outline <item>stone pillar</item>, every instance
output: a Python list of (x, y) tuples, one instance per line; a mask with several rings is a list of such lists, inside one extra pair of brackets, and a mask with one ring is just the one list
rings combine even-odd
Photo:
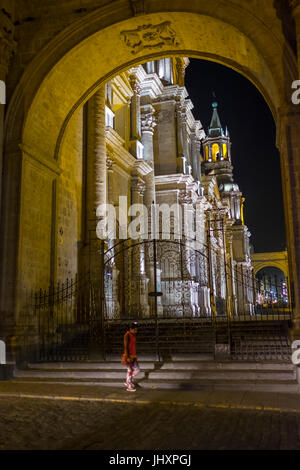
[(232, 244), (233, 240), (233, 235), (230, 230), (231, 224), (232, 226), (232, 221), (227, 221), (228, 228), (226, 234), (227, 234), (226, 239), (227, 248), (226, 246), (227, 256), (227, 263), (228, 269), (227, 273), (228, 283), (227, 282), (228, 290), (228, 298), (229, 316), (233, 316), (237, 314), (237, 303), (236, 292), (235, 275), (234, 271), (233, 250)]
[(181, 102), (177, 102), (176, 107), (176, 115), (177, 147), (177, 172), (180, 173), (186, 173), (186, 165), (184, 153), (183, 143), (182, 126), (181, 122), (182, 116), (182, 106)]
[(137, 158), (142, 158), (142, 153), (143, 153), (141, 141), (141, 130), (140, 107), (140, 98), (141, 88), (138, 81), (136, 76), (133, 74), (129, 76), (129, 78), (131, 87), (133, 91), (133, 95), (131, 99), (130, 114), (130, 143), (131, 141), (130, 149), (130, 153)]
[[(110, 253), (111, 260), (107, 263), (105, 273), (105, 293), (106, 313), (109, 319), (116, 319), (120, 318), (120, 306), (118, 296), (118, 283), (119, 271), (116, 265), (116, 259), (112, 257), (115, 253), (114, 245), (118, 242), (115, 238), (110, 238), (107, 242), (107, 248), (111, 250)], [(113, 176), (114, 174), (113, 167), (115, 163), (112, 152), (108, 152), (106, 157), (107, 177), (107, 202), (111, 205), (116, 206), (113, 181)]]
[(298, 78), (300, 78), (300, 0), (291, 0), (292, 14), (295, 21), (296, 27), (297, 49), (298, 53)]
[[(131, 244), (126, 254), (128, 266), (128, 278), (126, 282), (128, 286), (128, 292), (126, 309), (130, 318), (144, 318), (149, 316), (148, 291), (148, 284), (149, 280), (146, 275), (145, 256), (145, 245), (142, 241), (144, 237), (142, 237), (131, 241)], [(143, 204), (143, 197), (145, 189), (145, 184), (141, 177), (135, 172), (133, 172), (131, 183), (131, 192), (132, 196), (131, 200), (131, 204)], [(143, 226), (139, 229), (143, 232)]]
[[(148, 291), (150, 293), (155, 291), (154, 279), (155, 277), (153, 254), (153, 250), (152, 233), (155, 237), (154, 230), (155, 228), (153, 219), (154, 213), (152, 215), (152, 203), (156, 204), (155, 181), (154, 163), (153, 140), (154, 129), (157, 123), (154, 106), (150, 105), (146, 105), (142, 107), (141, 120), (142, 141), (144, 148), (144, 160), (149, 164), (152, 169), (153, 170), (144, 177), (145, 183), (144, 204), (146, 205), (148, 212), (148, 227), (149, 237), (148, 235), (149, 242), (145, 244), (145, 269), (146, 275), (149, 280)], [(149, 297), (150, 310), (154, 313), (154, 297)], [(158, 298), (158, 314), (162, 315), (161, 298)], [(157, 282), (160, 275), (160, 270), (156, 266)]]
[(293, 324), (292, 337), (296, 338), (300, 338), (300, 109), (300, 105), (295, 106), (291, 110), (282, 112), (280, 116), (280, 120), (277, 124), (277, 145), (280, 151), (281, 161), (281, 167), (283, 190), (283, 195), (285, 214), (285, 219), (287, 238), (291, 299), (291, 303), (293, 311)]
[(106, 161), (107, 175), (107, 202), (114, 205), (116, 203), (115, 198), (113, 180), (114, 170), (113, 172), (113, 167), (115, 164), (115, 162), (111, 153), (107, 153)]
[(184, 316), (199, 316), (200, 312), (198, 291), (199, 289), (199, 281), (197, 277), (197, 263), (194, 250), (196, 243), (190, 236), (190, 230), (194, 228), (194, 223), (196, 216), (195, 205), (193, 202), (191, 191), (184, 189), (179, 191), (178, 200), (182, 208), (183, 220), (182, 232), (183, 234), (182, 245), (178, 247), (179, 249), (178, 278), (182, 277), (184, 278), (177, 282), (182, 283), (181, 290), (181, 302)]
[(145, 180), (146, 185), (144, 197), (144, 202), (150, 214), (152, 202), (156, 203), (155, 190), (155, 185), (154, 162), (153, 143), (153, 139), (154, 129), (157, 123), (157, 120), (154, 114), (155, 110), (152, 105), (142, 106), (141, 120), (142, 142), (144, 149), (144, 159), (149, 165), (152, 169), (152, 171), (146, 175)]
[[(6, 12), (3, 8), (0, 12), (0, 80), (6, 84), (7, 75), (11, 58), (16, 48), (16, 43), (13, 38), (14, 32), (14, 26), (12, 22), (11, 18)], [(2, 185), (3, 161), (4, 130), (4, 116), (5, 104), (0, 103), (0, 217), (1, 215)]]
[(192, 173), (192, 163), (190, 159), (188, 148), (188, 143), (187, 122), (187, 111), (185, 106), (183, 106), (182, 109), (180, 123), (181, 128), (181, 132), (183, 148), (183, 154), (185, 158), (186, 167), (185, 165), (187, 175)]
[[(0, 104), (0, 232), (1, 247), (0, 262), (0, 270), (1, 274), (0, 283), (0, 333), (7, 346), (8, 360), (15, 360), (12, 343), (16, 340), (16, 313), (19, 294), (17, 263), (18, 250), (17, 245), (17, 233), (19, 225), (19, 206), (21, 175), (21, 164), (20, 162), (22, 158), (20, 150), (12, 152), (10, 155), (6, 155), (6, 187), (9, 188), (10, 196), (7, 200), (7, 205), (11, 205), (11, 209), (6, 209), (6, 213), (1, 213), (2, 200), (4, 189), (3, 171), (4, 167), (3, 162), (4, 158), (3, 154), (4, 140), (4, 124), (5, 104)], [(13, 54), (16, 48), (16, 43), (13, 38), (14, 36), (13, 13), (13, 2), (6, 2), (5, 9), (2, 8), (0, 12), (0, 78), (5, 84), (3, 91), (5, 96), (6, 83), (10, 62)], [(8, 230), (4, 229), (10, 225), (14, 225), (17, 230), (7, 237)], [(3, 1), (0, 5), (3, 7)]]
[(92, 279), (98, 285), (100, 278), (100, 265), (101, 261), (99, 255), (100, 240), (97, 237), (96, 230), (99, 219), (96, 214), (98, 206), (106, 203), (107, 183), (106, 150), (105, 104), (105, 88), (103, 85), (88, 102), (88, 115), (87, 160), (87, 186), (86, 215), (87, 219), (86, 248), (85, 259), (88, 259), (88, 268), (91, 274)]

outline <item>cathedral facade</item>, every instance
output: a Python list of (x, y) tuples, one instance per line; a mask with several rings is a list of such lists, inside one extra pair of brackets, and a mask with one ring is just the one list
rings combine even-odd
[[(186, 58), (177, 57), (157, 60), (132, 68), (114, 78), (105, 85), (106, 167), (106, 177), (102, 184), (105, 189), (105, 196), (101, 201), (113, 207), (117, 216), (119, 229), (117, 234), (108, 233), (104, 245), (104, 281), (105, 315), (109, 320), (126, 318), (173, 317), (234, 316), (254, 314), (255, 290), (250, 256), (249, 231), (244, 222), (243, 209), (244, 198), (234, 178), (231, 157), (231, 142), (228, 130), (223, 128), (220, 121), (217, 102), (212, 102), (212, 118), (207, 132), (192, 113), (193, 105), (184, 84), (185, 69), (190, 61)], [(130, 207), (144, 207), (147, 221), (134, 240), (120, 235), (120, 219), (131, 224), (136, 213)]]

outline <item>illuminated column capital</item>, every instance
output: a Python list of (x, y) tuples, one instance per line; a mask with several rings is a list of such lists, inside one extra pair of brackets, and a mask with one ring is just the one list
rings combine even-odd
[(141, 128), (142, 134), (145, 133), (151, 133), (153, 136), (155, 126), (157, 125), (157, 118), (155, 114), (155, 109), (150, 105), (151, 106), (146, 106), (141, 108)]
[(190, 62), (185, 59), (187, 58), (177, 57), (175, 62), (177, 77), (177, 81), (179, 86), (184, 86), (185, 82), (185, 71), (189, 63)]
[(130, 74), (129, 77), (130, 85), (134, 94), (140, 96), (141, 92), (141, 87), (136, 75), (134, 74)]

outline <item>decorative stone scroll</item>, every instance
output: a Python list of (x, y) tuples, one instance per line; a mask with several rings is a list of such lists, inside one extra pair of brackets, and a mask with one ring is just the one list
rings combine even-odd
[(176, 40), (176, 33), (171, 26), (171, 21), (167, 21), (156, 25), (148, 24), (139, 26), (136, 30), (131, 30), (123, 31), (120, 33), (123, 38), (126, 45), (131, 49), (132, 54), (135, 54), (139, 52), (144, 49), (159, 48), (165, 45), (178, 46), (179, 44)]

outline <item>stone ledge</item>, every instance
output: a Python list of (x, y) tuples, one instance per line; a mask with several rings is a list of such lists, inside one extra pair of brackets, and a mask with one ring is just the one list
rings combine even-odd
[(15, 368), (15, 364), (0, 364), (0, 380), (8, 380), (14, 377)]

